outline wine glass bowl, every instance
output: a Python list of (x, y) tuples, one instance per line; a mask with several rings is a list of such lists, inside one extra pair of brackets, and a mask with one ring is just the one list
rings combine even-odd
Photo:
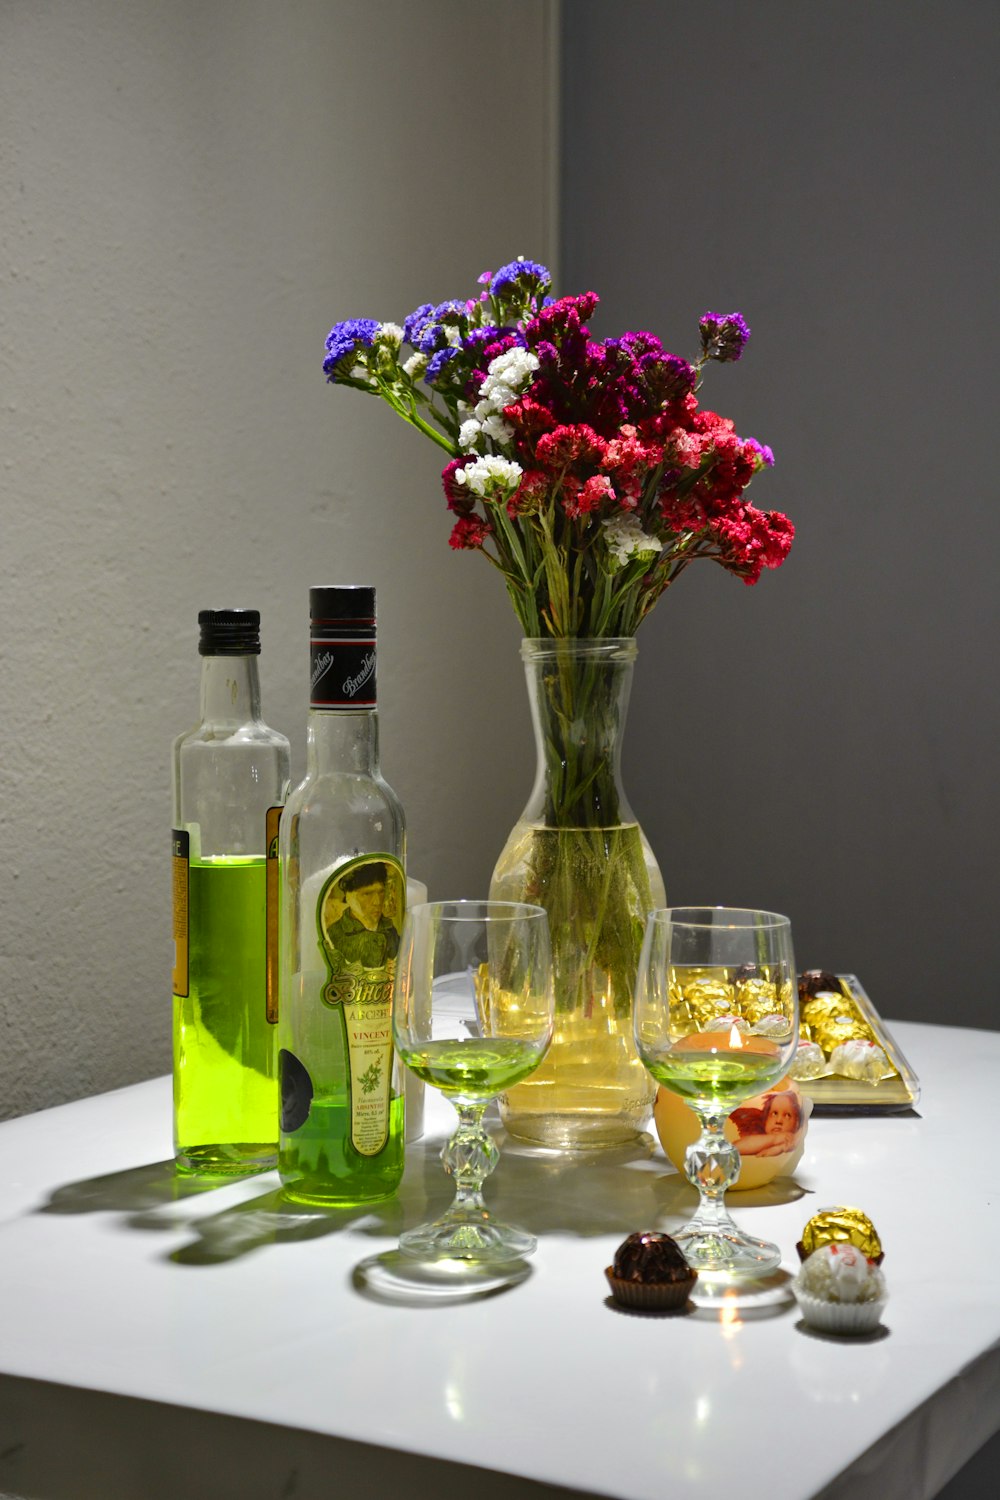
[(686, 1100), (700, 1118), (701, 1136), (686, 1152), (685, 1173), (700, 1192), (699, 1207), (692, 1221), (674, 1235), (692, 1266), (704, 1275), (760, 1275), (778, 1267), (781, 1257), (778, 1247), (744, 1234), (733, 1221), (724, 1204), (725, 1191), (739, 1173), (739, 1150), (724, 1136), (724, 1122), (734, 1106), (763, 1092), (787, 1073), (798, 1039), (797, 983), (789, 919), (774, 913), (723, 907), (662, 909), (648, 915), (636, 985), (634, 1032), (640, 1057), (657, 1083)]
[(496, 1263), (523, 1257), (536, 1249), (533, 1234), (498, 1222), (483, 1201), (482, 1184), (499, 1159), (499, 1149), (481, 1122), (487, 1105), (494, 1097), (531, 1075), (552, 1040), (553, 1000), (548, 922), (544, 909), (517, 902), (459, 901), (418, 904), (406, 915), (397, 963), (393, 1016), (394, 1043), (410, 1071), (450, 1099), (459, 1117), (456, 1130), (442, 1151), (442, 1159), (456, 1186), (455, 1200), (440, 1220), (407, 1231), (399, 1238), (402, 1252), (428, 1259), (454, 1259)]

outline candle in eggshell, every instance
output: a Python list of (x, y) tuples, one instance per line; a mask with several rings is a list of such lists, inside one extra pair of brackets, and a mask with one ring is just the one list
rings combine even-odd
[[(802, 1093), (794, 1080), (787, 1075), (767, 1091), (746, 1101), (731, 1112), (724, 1125), (725, 1136), (736, 1145), (740, 1155), (740, 1173), (728, 1191), (752, 1189), (764, 1185), (779, 1176), (790, 1176), (802, 1157), (812, 1100)], [(679, 1096), (660, 1086), (654, 1104), (654, 1120), (659, 1141), (671, 1163), (683, 1174), (685, 1151), (700, 1135), (700, 1125), (694, 1110)]]

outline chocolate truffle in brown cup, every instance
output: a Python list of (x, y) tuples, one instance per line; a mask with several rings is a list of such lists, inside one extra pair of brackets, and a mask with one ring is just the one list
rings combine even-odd
[(683, 1307), (697, 1278), (697, 1272), (689, 1266), (679, 1245), (667, 1234), (654, 1231), (632, 1233), (617, 1249), (612, 1266), (606, 1268), (605, 1274), (615, 1301), (624, 1306), (649, 1310), (665, 1310)]

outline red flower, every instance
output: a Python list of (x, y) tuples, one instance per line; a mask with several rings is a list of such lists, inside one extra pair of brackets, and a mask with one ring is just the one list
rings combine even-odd
[(584, 461), (595, 465), (600, 463), (607, 451), (607, 443), (587, 424), (567, 424), (556, 427), (539, 438), (536, 448), (537, 459), (543, 464), (551, 468), (564, 468), (575, 462)]
[(747, 585), (756, 584), (764, 567), (776, 568), (783, 562), (791, 546), (794, 528), (788, 518), (778, 512), (763, 513), (750, 504), (737, 507), (731, 514), (715, 516), (710, 522), (710, 530), (720, 543), (721, 559), (725, 566), (742, 578)]
[(594, 475), (582, 485), (577, 485), (571, 481), (563, 485), (563, 506), (567, 516), (575, 519), (599, 509), (606, 500), (614, 500), (615, 494), (611, 481), (604, 475)]
[(542, 470), (531, 469), (525, 471), (517, 489), (507, 502), (507, 510), (512, 520), (522, 515), (537, 513), (542, 507), (552, 487), (551, 477)]
[(649, 471), (656, 468), (663, 460), (663, 448), (659, 443), (643, 441), (632, 424), (624, 424), (619, 430), (617, 436), (609, 442), (600, 465), (612, 477), (619, 502), (627, 509), (635, 509), (640, 500), (644, 481)]
[(549, 409), (531, 396), (526, 394), (515, 403), (503, 409), (503, 418), (515, 428), (518, 435), (524, 438), (530, 438), (539, 433), (551, 430), (556, 426), (556, 421)]
[(453, 527), (448, 543), (453, 549), (460, 550), (481, 548), (493, 529), (488, 522), (475, 515), (461, 516)]
[(599, 297), (593, 291), (582, 294), (566, 296), (550, 303), (525, 325), (525, 336), (528, 347), (532, 348), (542, 341), (558, 341), (563, 334), (576, 335), (584, 327), (599, 303)]

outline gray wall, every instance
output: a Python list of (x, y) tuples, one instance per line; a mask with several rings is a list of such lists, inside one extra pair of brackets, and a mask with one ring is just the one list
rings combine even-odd
[(777, 466), (752, 489), (756, 503), (788, 512), (799, 530), (789, 561), (751, 589), (713, 567), (688, 571), (643, 627), (625, 765), (628, 791), (663, 866), (669, 899), (770, 906), (793, 916), (799, 963), (856, 972), (885, 1016), (996, 1027), (998, 1010), (997, 612), (1000, 517), (996, 460), (998, 91), (1000, 11), (986, 0), (871, 5), (850, 0), (819, 6), (784, 0), (692, 5), (578, 0), (563, 11), (563, 287), (601, 293), (595, 333), (649, 327), (680, 353), (694, 353), (701, 312), (742, 308), (754, 332), (741, 364), (711, 367), (701, 398), (776, 450)]
[[(477, 274), (517, 255), (550, 256), (554, 238), (554, 20), (549, 4), (508, 0), (499, 32), (492, 7), (385, 0), (6, 0), (0, 8), (0, 445), (0, 841), (0, 1113), (13, 1115), (170, 1069), (169, 742), (197, 717), (197, 609), (207, 605), (249, 604), (263, 610), (262, 677), (266, 717), (292, 737), (301, 773), (308, 676), (308, 585), (372, 580), (380, 592), (384, 768), (409, 810), (411, 866), (439, 895), (480, 892), (531, 781), (515, 619), (483, 559), (450, 553), (437, 450), (374, 401), (325, 385), (322, 341), (335, 318), (365, 315), (400, 319), (421, 301), (475, 292)], [(533, 149), (509, 150), (514, 121), (501, 128), (484, 101), (491, 87), (516, 75), (523, 81), (515, 116)]]

